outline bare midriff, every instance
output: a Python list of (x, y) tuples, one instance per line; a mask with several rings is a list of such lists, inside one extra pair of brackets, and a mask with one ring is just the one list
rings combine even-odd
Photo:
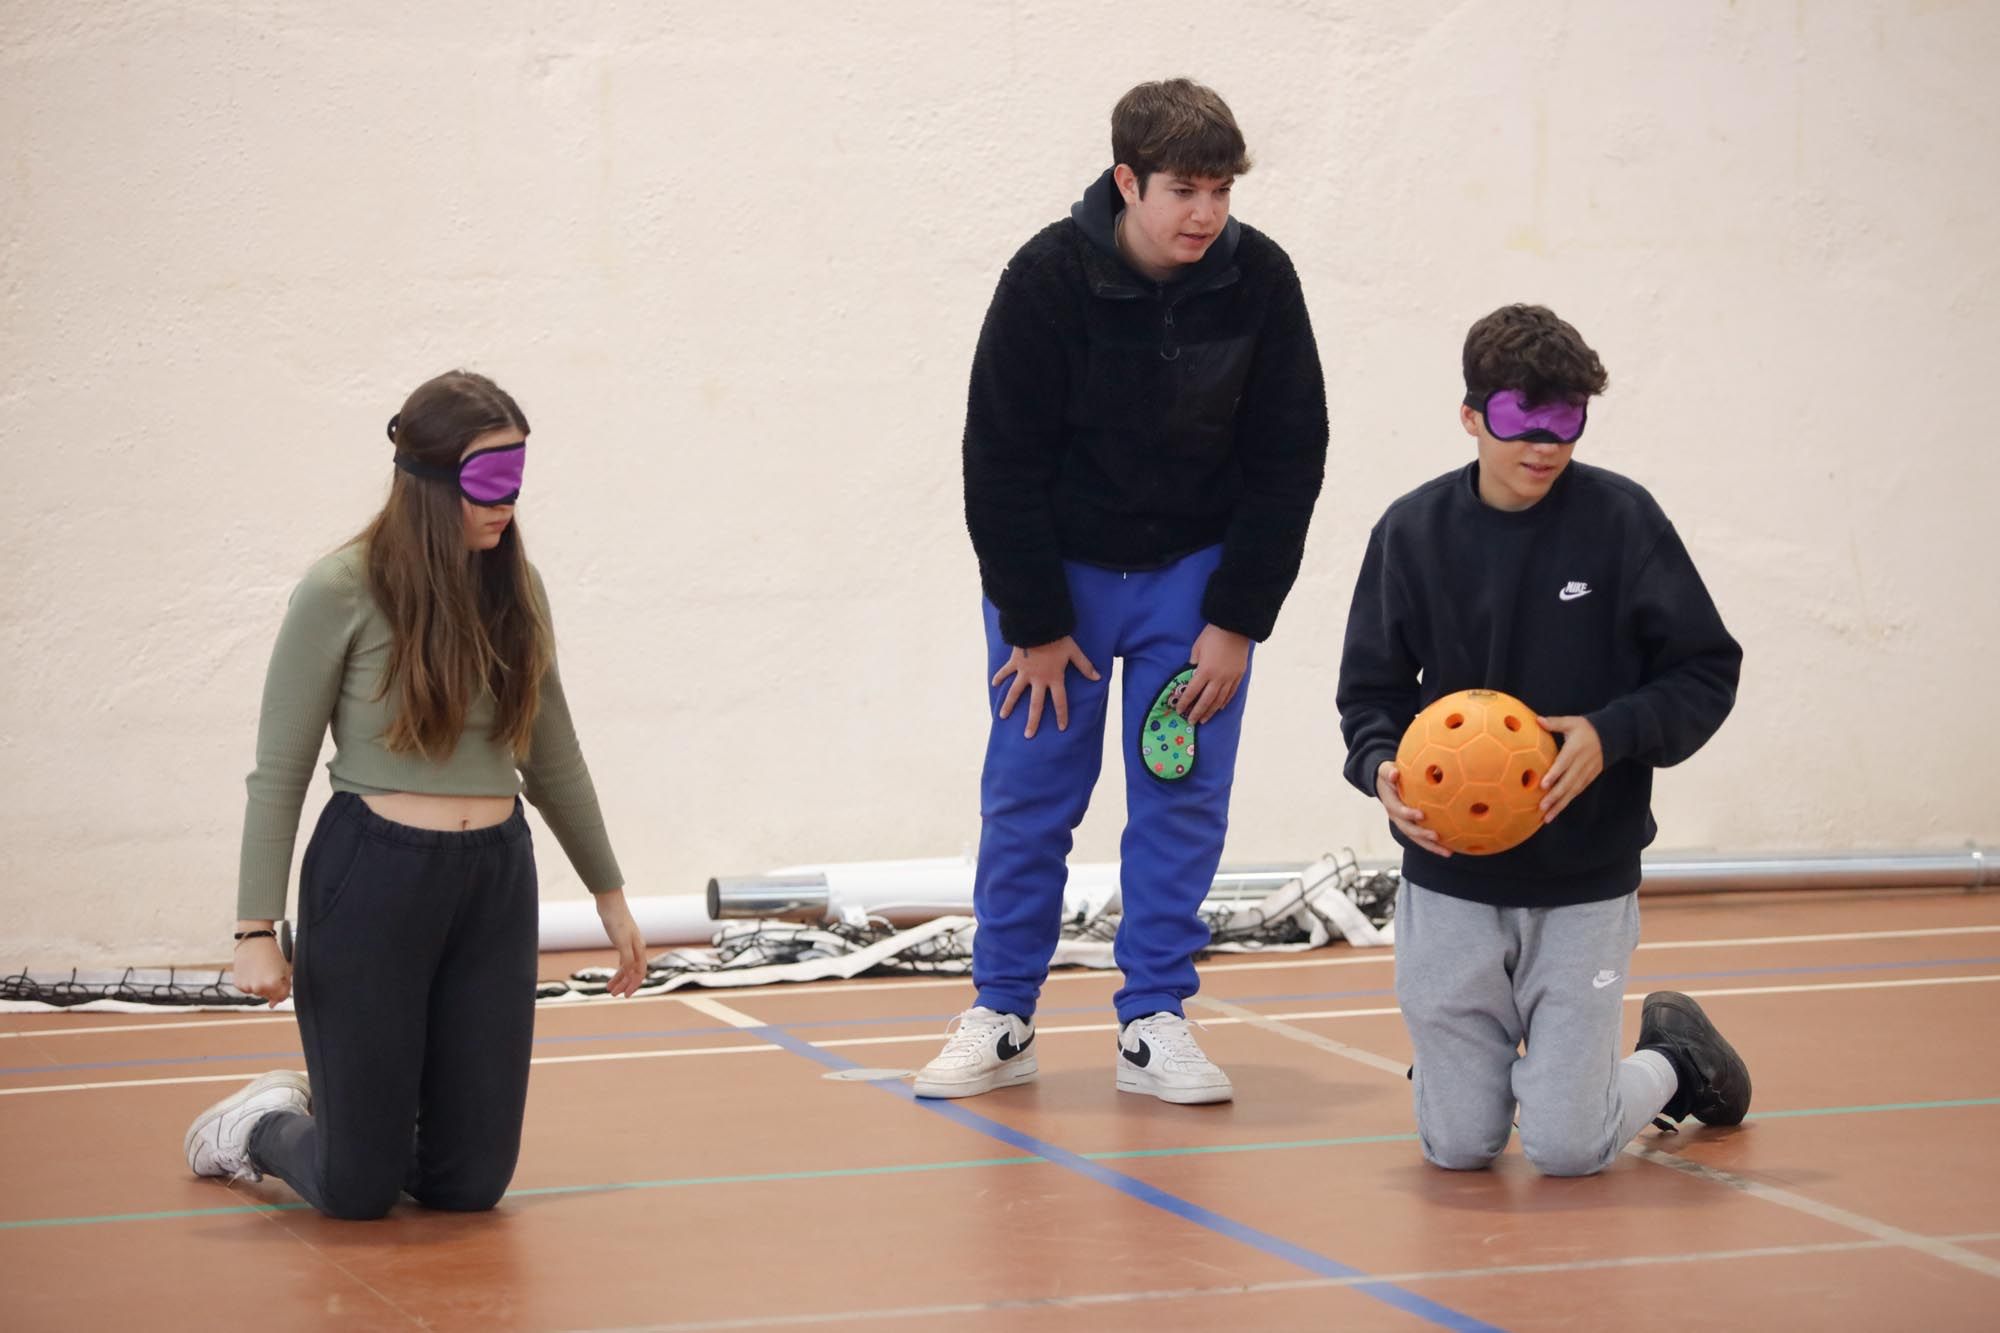
[(404, 792), (365, 794), (361, 798), (372, 812), (392, 822), (419, 829), (456, 832), (488, 828), (505, 822), (513, 813), (516, 801), (511, 797), (441, 795)]

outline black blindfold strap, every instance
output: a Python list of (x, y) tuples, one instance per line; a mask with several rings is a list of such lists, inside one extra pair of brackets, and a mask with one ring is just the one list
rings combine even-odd
[(393, 459), (397, 468), (417, 477), (456, 484), (459, 477), (459, 470), (455, 468), (443, 468), (421, 462), (409, 454), (399, 451)]

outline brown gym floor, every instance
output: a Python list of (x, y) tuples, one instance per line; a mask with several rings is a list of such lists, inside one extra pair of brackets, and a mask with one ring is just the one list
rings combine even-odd
[[(1650, 898), (1628, 989), (1628, 1038), (1648, 989), (1694, 993), (1753, 1067), (1757, 1103), (1740, 1130), (1647, 1131), (1611, 1169), (1591, 1180), (1541, 1179), (1513, 1147), (1494, 1171), (1454, 1175), (1425, 1166), (1415, 1144), (1388, 950), (1211, 962), (1191, 1014), (1238, 1089), (1232, 1105), (1180, 1109), (1113, 1089), (1111, 974), (1058, 974), (1043, 994), (1038, 1083), (957, 1103), (914, 1103), (904, 1082), (831, 1078), (846, 1069), (909, 1070), (927, 1059), (971, 989), (963, 980), (843, 982), (543, 1008), (525, 1144), (514, 1191), (495, 1215), (437, 1215), (406, 1205), (382, 1223), (330, 1223), (303, 1209), (280, 1183), (224, 1185), (187, 1176), (180, 1139), (193, 1113), (259, 1070), (302, 1065), (290, 1016), (14, 1014), (0, 1022), (0, 1325), (8, 1329), (919, 1329), (934, 1330), (1271, 1329), (1988, 1329), (2000, 1318), (2000, 895), (1891, 892)], [(594, 958), (545, 956), (545, 976)]]

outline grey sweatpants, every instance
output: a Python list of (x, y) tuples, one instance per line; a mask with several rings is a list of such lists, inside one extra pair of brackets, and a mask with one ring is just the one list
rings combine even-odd
[(1537, 1168), (1552, 1175), (1586, 1175), (1600, 1170), (1656, 1115), (1675, 1090), (1671, 1067), (1656, 1052), (1620, 1061), (1622, 1006), (1627, 968), (1639, 935), (1638, 895), (1554, 908), (1501, 908), (1452, 897), (1404, 881), (1395, 913), (1396, 993), (1413, 1044), (1415, 1112), (1424, 1156), (1438, 1166), (1458, 1170), (1483, 1168), (1505, 1148), (1518, 1104), (1522, 1149)]

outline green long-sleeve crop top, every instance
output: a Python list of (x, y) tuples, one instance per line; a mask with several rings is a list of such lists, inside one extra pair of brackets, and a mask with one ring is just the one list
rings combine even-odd
[[(363, 794), (406, 792), (468, 796), (525, 796), (539, 810), (585, 884), (595, 894), (624, 885), (553, 662), (545, 678), (527, 759), (517, 765), (510, 748), (490, 737), (495, 700), (483, 689), (473, 703), (457, 748), (444, 760), (391, 751), (385, 744), (394, 698), (381, 689), (391, 644), (391, 628), (369, 593), (364, 548), (355, 543), (313, 565), (292, 596), (266, 675), (254, 767), (247, 780), (248, 796), (239, 872), (238, 918), (278, 918), (285, 913), (291, 859), (305, 792), (329, 724), (337, 749), (328, 766), (332, 789)], [(548, 600), (537, 572), (533, 588), (546, 614)]]

